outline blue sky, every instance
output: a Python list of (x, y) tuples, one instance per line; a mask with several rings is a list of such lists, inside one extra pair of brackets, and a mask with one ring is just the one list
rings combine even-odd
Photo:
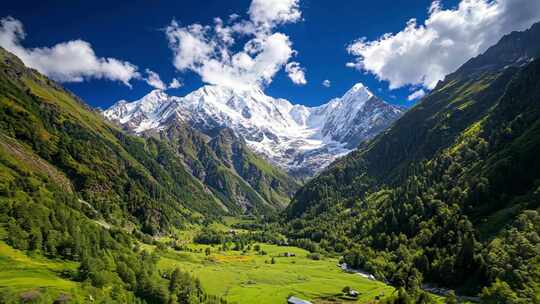
[[(178, 71), (173, 64), (174, 55), (169, 46), (164, 30), (174, 18), (182, 26), (198, 23), (212, 25), (214, 17), (226, 18), (235, 12), (246, 19), (251, 0), (224, 1), (148, 1), (10, 1), (2, 4), (1, 17), (11, 16), (23, 23), (26, 36), (21, 43), (25, 48), (44, 47), (71, 40), (80, 39), (89, 42), (97, 57), (110, 57), (130, 62), (138, 67), (141, 72), (148, 68), (158, 73), (166, 84), (174, 77), (181, 79), (185, 86), (167, 91), (174, 95), (185, 95), (203, 84), (199, 75), (191, 71)], [(383, 33), (403, 31), (408, 20), (415, 17), (420, 25), (429, 17), (430, 0), (389, 0), (367, 1), (334, 0), (330, 1), (300, 0), (299, 5), (303, 20), (277, 26), (276, 30), (287, 35), (297, 53), (291, 60), (299, 62), (305, 70), (307, 85), (297, 85), (292, 83), (283, 69), (276, 74), (265, 90), (268, 95), (285, 98), (293, 102), (312, 106), (321, 104), (336, 96), (340, 96), (357, 82), (362, 82), (376, 94), (391, 103), (409, 106), (415, 102), (406, 100), (413, 90), (421, 88), (423, 84), (407, 85), (390, 91), (388, 81), (378, 81), (374, 73), (398, 83), (398, 79), (375, 70), (361, 71), (345, 66), (347, 62), (355, 61), (355, 57), (347, 52), (347, 46), (358, 38), (366, 37), (367, 41), (376, 41)], [(120, 82), (103, 79), (89, 79), (79, 83), (67, 82), (63, 84), (93, 106), (105, 108), (120, 99), (135, 100), (148, 93), (152, 88), (142, 80), (131, 80), (132, 89)], [(458, 0), (443, 0), (439, 9), (457, 10)], [(478, 47), (472, 54), (480, 52), (503, 34), (498, 32), (486, 39), (486, 44)], [(405, 56), (402, 60), (413, 68), (415, 63)], [(332, 82), (329, 88), (321, 84), (326, 78)], [(522, 22), (515, 26), (520, 29), (531, 24)], [(451, 63), (450, 69), (458, 63)], [(424, 85), (426, 92), (430, 85)], [(488, 0), (475, 0), (480, 3)]]

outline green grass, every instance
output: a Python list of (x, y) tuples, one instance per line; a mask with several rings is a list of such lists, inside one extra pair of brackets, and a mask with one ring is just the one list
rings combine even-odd
[[(206, 245), (190, 245), (191, 249), (203, 251), (201, 252), (175, 252), (170, 250), (164, 254), (158, 264), (161, 269), (172, 269), (178, 267), (185, 271), (189, 271), (200, 280), (203, 286), (208, 293), (225, 297), (230, 303), (284, 303), (286, 298), (291, 294), (315, 302), (322, 301), (329, 298), (341, 296), (341, 291), (346, 285), (363, 293), (356, 303), (366, 303), (383, 293), (387, 296), (393, 293), (393, 288), (382, 283), (366, 279), (356, 274), (349, 274), (342, 271), (337, 267), (337, 259), (329, 258), (317, 261), (307, 258), (308, 251), (294, 247), (289, 247), (261, 244), (261, 250), (267, 251), (267, 255), (259, 255), (253, 250), (243, 255), (237, 251), (219, 252), (217, 247), (211, 248), (212, 254), (207, 257), (203, 252)], [(296, 257), (277, 257), (286, 252), (295, 253)], [(273, 256), (275, 260), (275, 265), (270, 263)]]
[(231, 228), (233, 225), (238, 224), (249, 224), (254, 223), (256, 222), (254, 218), (247, 216), (242, 217), (228, 216), (224, 216), (223, 218), (223, 222), (224, 224), (227, 228), (227, 230)]
[(55, 296), (63, 292), (73, 294), (74, 290), (78, 289), (79, 284), (61, 277), (61, 272), (65, 270), (73, 271), (77, 268), (77, 263), (49, 260), (39, 256), (28, 256), (21, 251), (14, 249), (0, 240), (0, 290), (5, 289), (18, 293), (39, 288), (43, 292)]

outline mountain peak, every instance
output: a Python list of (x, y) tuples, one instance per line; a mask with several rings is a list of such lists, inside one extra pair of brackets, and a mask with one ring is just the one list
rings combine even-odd
[(164, 96), (168, 96), (166, 92), (165, 94), (165, 91), (160, 89), (155, 89), (153, 90), (145, 96), (154, 96), (159, 97)]
[(142, 110), (143, 112), (148, 113), (156, 111), (163, 103), (164, 102), (170, 99), (168, 94), (166, 94), (163, 90), (155, 89), (141, 99), (138, 104), (138, 108)]
[(374, 96), (372, 92), (362, 83), (356, 83), (355, 85), (344, 94), (342, 98), (343, 100), (358, 99), (366, 100)]
[(363, 83), (359, 82), (352, 86), (352, 88), (348, 91), (368, 90), (366, 86)]
[(208, 84), (204, 85), (196, 91), (200, 90), (208, 92), (225, 92), (237, 94), (263, 94), (264, 96), (264, 93), (260, 87), (252, 85), (252, 86), (235, 87), (220, 85), (211, 84)]

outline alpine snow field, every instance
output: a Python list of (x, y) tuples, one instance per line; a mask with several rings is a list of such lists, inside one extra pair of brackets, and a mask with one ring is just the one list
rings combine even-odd
[(133, 102), (120, 101), (102, 113), (108, 118), (139, 134), (151, 130), (160, 130), (176, 123), (181, 122), (204, 133), (209, 134), (220, 128), (230, 128), (239, 137), (243, 139), (252, 150), (275, 165), (295, 176), (308, 177), (320, 171), (338, 157), (347, 154), (356, 148), (358, 144), (373, 137), (386, 128), (401, 115), (402, 110), (383, 101), (374, 95), (362, 84), (358, 83), (340, 98), (334, 98), (324, 105), (312, 108), (301, 105), (293, 105), (288, 100), (272, 98), (266, 95), (258, 88), (238, 89), (219, 86), (205, 86), (183, 97), (170, 96), (159, 90), (153, 91), (141, 99)]

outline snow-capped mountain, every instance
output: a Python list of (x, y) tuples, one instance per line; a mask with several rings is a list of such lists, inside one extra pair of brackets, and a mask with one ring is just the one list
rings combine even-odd
[(400, 109), (381, 100), (375, 96), (361, 83), (354, 85), (342, 98), (336, 98), (321, 106), (313, 107), (292, 104), (287, 100), (274, 98), (266, 95), (258, 88), (243, 90), (207, 85), (183, 97), (169, 96), (164, 91), (155, 90), (137, 101), (129, 102), (121, 100), (102, 113), (108, 118), (121, 124), (137, 133), (155, 129), (161, 129), (175, 122), (181, 121), (203, 132), (209, 133), (217, 128), (230, 127), (252, 150), (293, 174), (311, 175), (325, 167), (337, 157), (348, 153), (361, 142), (374, 136), (384, 129), (402, 114)]

